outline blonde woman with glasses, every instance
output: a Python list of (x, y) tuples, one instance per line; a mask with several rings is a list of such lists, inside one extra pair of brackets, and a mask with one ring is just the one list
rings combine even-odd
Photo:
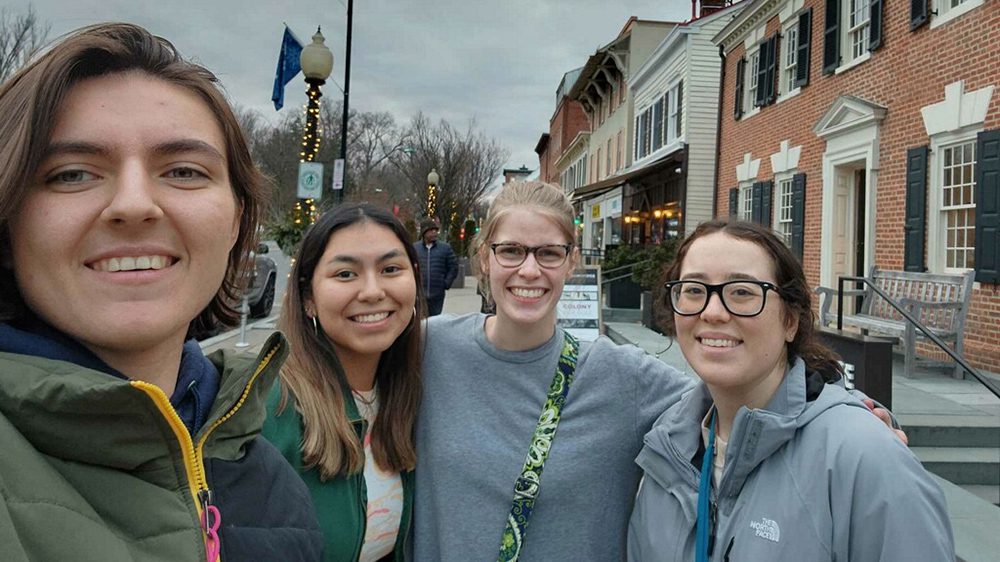
[(492, 204), (484, 224), (470, 253), (484, 289), (496, 306), (496, 315), (439, 316), (429, 320), (424, 367), (425, 392), (418, 420), (414, 551), (416, 560), (461, 561), (520, 560), (524, 561), (619, 560), (625, 557), (627, 523), (642, 471), (633, 462), (652, 423), (694, 385), (695, 380), (632, 346), (618, 346), (605, 338), (582, 344), (556, 325), (556, 306), (566, 281), (578, 263), (573, 208), (561, 189), (547, 183), (507, 183)]

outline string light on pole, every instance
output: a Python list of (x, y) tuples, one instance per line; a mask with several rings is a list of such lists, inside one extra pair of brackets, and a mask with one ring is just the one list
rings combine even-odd
[[(324, 43), (325, 39), (319, 27), (312, 37), (312, 43), (303, 48), (300, 58), (300, 63), (307, 85), (307, 94), (308, 100), (305, 107), (305, 123), (300, 154), (300, 162), (314, 162), (319, 151), (321, 140), (321, 131), (319, 127), (320, 100), (322, 96), (321, 87), (332, 71), (333, 63), (333, 55)], [(296, 203), (296, 224), (300, 224), (304, 213), (312, 224), (316, 219), (316, 207), (314, 198), (307, 198)], [(320, 178), (320, 189), (322, 189), (322, 179)]]
[(427, 178), (427, 182), (428, 186), (427, 191), (427, 217), (434, 217), (436, 212), (437, 192), (437, 186), (440, 179), (439, 175), (433, 167)]

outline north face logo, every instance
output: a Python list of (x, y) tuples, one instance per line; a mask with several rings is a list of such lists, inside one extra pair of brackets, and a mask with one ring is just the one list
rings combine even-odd
[(755, 536), (763, 538), (775, 542), (779, 542), (780, 536), (780, 530), (776, 521), (765, 518), (763, 518), (759, 521), (753, 521), (750, 523), (750, 527), (755, 530)]

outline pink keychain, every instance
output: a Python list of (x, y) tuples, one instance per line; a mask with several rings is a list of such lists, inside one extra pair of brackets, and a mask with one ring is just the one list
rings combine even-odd
[(220, 551), (220, 540), (218, 534), (218, 530), (221, 524), (221, 515), (218, 509), (213, 505), (207, 505), (202, 514), (202, 526), (206, 534), (206, 556), (207, 562), (217, 562)]

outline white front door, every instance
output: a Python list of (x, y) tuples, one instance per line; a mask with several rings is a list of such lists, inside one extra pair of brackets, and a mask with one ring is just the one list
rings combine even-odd
[[(855, 237), (857, 208), (855, 178), (854, 170), (838, 166), (835, 170), (833, 201), (832, 231), (831, 244), (832, 249), (831, 274), (831, 288), (837, 289), (837, 281), (840, 276), (856, 276), (855, 267), (856, 243)], [(849, 314), (853, 313), (852, 299), (845, 299), (845, 313)], [(856, 284), (845, 282), (845, 290), (854, 288)], [(836, 302), (833, 302), (830, 310), (836, 310)]]

